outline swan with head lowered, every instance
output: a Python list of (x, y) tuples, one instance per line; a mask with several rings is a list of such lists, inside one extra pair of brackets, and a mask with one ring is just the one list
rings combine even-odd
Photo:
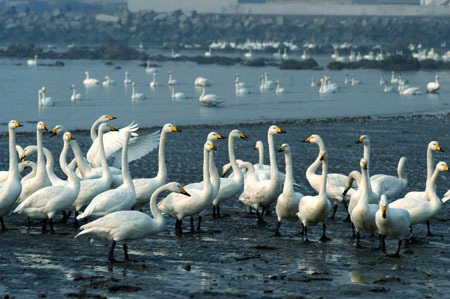
[(411, 225), (426, 222), (427, 226), (427, 235), (431, 237), (430, 225), (429, 220), (438, 213), (441, 208), (442, 204), (441, 199), (437, 196), (436, 191), (436, 181), (441, 172), (448, 171), (448, 166), (446, 162), (442, 161), (436, 164), (435, 169), (430, 179), (427, 181), (425, 191), (426, 195), (429, 200), (423, 200), (423, 197), (413, 198), (412, 197), (406, 198), (402, 198), (390, 203), (390, 207), (395, 208), (399, 208), (407, 210), (409, 212), (411, 219)]
[(199, 98), (199, 102), (204, 105), (211, 107), (214, 107), (220, 104), (224, 101), (216, 95), (214, 94), (205, 94), (206, 90), (204, 86), (202, 89), (202, 92)]
[(29, 196), (33, 193), (40, 189), (51, 185), (46, 169), (46, 165), (44, 156), (42, 140), (42, 131), (48, 131), (44, 123), (45, 122), (38, 122), (36, 127), (37, 143), (37, 166), (36, 175), (32, 178), (26, 181), (26, 183), (22, 185), (22, 190), (18, 199), (18, 202), (22, 202)]
[(167, 180), (167, 172), (165, 154), (165, 147), (167, 135), (173, 132), (182, 132), (173, 125), (169, 123), (164, 125), (162, 129), (159, 142), (158, 163), (158, 172), (156, 176), (152, 178), (141, 178), (133, 179), (133, 183), (135, 188), (136, 196), (136, 202), (133, 208), (137, 208), (141, 206), (146, 203), (155, 190), (165, 184)]
[(323, 232), (322, 236), (319, 240), (325, 242), (330, 240), (326, 235), (326, 224), (328, 215), (331, 208), (331, 204), (327, 197), (326, 187), (327, 183), (327, 153), (323, 152), (321, 155), (322, 169), (321, 180), (321, 184), (318, 196), (303, 196), (300, 200), (297, 214), (299, 218), (303, 225), (305, 238), (305, 242), (308, 243), (309, 242), (307, 233), (308, 227), (317, 225), (320, 222), (322, 222)]
[[(164, 213), (176, 219), (175, 229), (176, 233), (182, 233), (182, 219), (187, 216), (194, 216), (200, 213), (210, 205), (213, 192), (212, 184), (211, 184), (209, 172), (209, 152), (216, 149), (212, 142), (207, 141), (203, 147), (203, 189), (189, 188), (185, 188), (187, 192), (192, 196), (186, 197), (176, 193), (170, 193), (169, 195), (159, 202), (158, 207)], [(193, 225), (191, 221), (191, 229), (193, 229)]]
[(6, 232), (6, 227), (4, 223), (3, 216), (9, 214), (9, 211), (17, 199), (21, 192), (22, 186), (20, 182), (20, 178), (18, 162), (18, 157), (16, 151), (16, 139), (15, 132), (16, 128), (23, 126), (14, 120), (11, 120), (8, 125), (9, 139), (9, 166), (8, 175), (6, 180), (0, 184), (0, 214), (1, 232)]
[[(442, 149), (437, 141), (430, 141), (427, 147), (427, 169), (426, 182), (431, 179), (431, 177), (433, 173), (434, 166), (433, 159), (433, 152), (436, 151), (444, 152), (444, 150)], [(425, 191), (412, 191), (407, 193), (404, 197), (407, 198), (421, 198), (425, 200), (429, 200)]]
[(104, 79), (104, 81), (102, 83), (103, 86), (108, 87), (106, 86), (111, 86), (116, 85), (115, 81), (111, 79), (110, 78), (109, 76), (105, 76)]
[(146, 214), (138, 211), (117, 211), (106, 215), (81, 227), (82, 232), (76, 235), (75, 238), (85, 235), (91, 235), (111, 240), (112, 242), (108, 257), (111, 262), (116, 262), (114, 255), (114, 249), (117, 242), (124, 242), (123, 246), (124, 256), (125, 260), (129, 261), (128, 248), (125, 242), (129, 240), (133, 240), (140, 239), (148, 235), (154, 235), (164, 230), (165, 226), (165, 220), (158, 207), (156, 201), (162, 191), (169, 191), (182, 194), (185, 196), (190, 196), (179, 183), (171, 182), (160, 187), (155, 190), (150, 199), (150, 208), (153, 218)]
[[(327, 198), (334, 201), (334, 208), (330, 219), (333, 219), (337, 210), (339, 202), (347, 208), (346, 200), (349, 201), (351, 194), (356, 190), (352, 189), (348, 190), (345, 195), (343, 195), (348, 177), (345, 175), (337, 173), (327, 173), (327, 181), (326, 188)], [(322, 175), (316, 174), (316, 171), (322, 163), (322, 153), (326, 152), (326, 147), (321, 137), (315, 133), (309, 137), (302, 142), (304, 142), (317, 144), (319, 148), (319, 152), (317, 157), (315, 161), (309, 166), (306, 172), (306, 177), (308, 181), (312, 188), (318, 192), (320, 191), (322, 185), (321, 181)]]
[[(258, 223), (264, 223), (263, 217), (264, 213), (271, 203), (276, 200), (281, 192), (281, 188), (282, 182), (279, 173), (277, 165), (274, 141), (274, 136), (286, 132), (275, 125), (271, 125), (268, 130), (268, 140), (271, 174), (269, 179), (260, 180), (251, 184), (246, 185), (243, 193), (240, 195), (239, 200), (246, 205), (252, 207), (257, 211)], [(257, 208), (262, 207), (262, 211), (260, 214)], [(232, 172), (235, 172), (234, 167)]]
[(63, 136), (64, 146), (60, 156), (60, 164), (63, 171), (68, 176), (68, 183), (62, 186), (48, 186), (38, 190), (25, 199), (22, 203), (17, 206), (13, 213), (22, 214), (26, 215), (31, 218), (43, 219), (42, 233), (45, 233), (47, 229), (46, 224), (47, 220), (50, 220), (50, 227), (51, 233), (54, 233), (52, 219), (54, 215), (67, 209), (71, 205), (78, 195), (80, 188), (80, 183), (79, 179), (72, 170), (68, 167), (66, 158), (69, 148), (69, 143), (72, 138), (71, 132), (66, 132)]
[(385, 195), (383, 194), (380, 199), (380, 204), (379, 202), (380, 209), (376, 212), (375, 219), (377, 229), (380, 235), (381, 245), (381, 249), (384, 253), (386, 251), (385, 246), (385, 240), (386, 236), (399, 240), (397, 252), (387, 256), (395, 257), (399, 257), (399, 254), (403, 240), (409, 238), (410, 234), (409, 227), (411, 223), (410, 216), (408, 211), (403, 209), (391, 208), (389, 204)]
[(229, 133), (228, 140), (228, 148), (229, 160), (231, 164), (233, 171), (234, 175), (232, 177), (224, 178), (220, 178), (220, 186), (219, 190), (217, 194), (213, 200), (213, 217), (220, 217), (220, 201), (226, 200), (235, 196), (243, 191), (244, 183), (244, 176), (237, 164), (234, 149), (234, 143), (235, 139), (248, 139), (248, 137), (238, 130), (234, 129)]
[(136, 195), (133, 183), (129, 172), (128, 161), (128, 142), (129, 142), (131, 133), (128, 131), (124, 131), (120, 133), (123, 135), (122, 158), (122, 170), (123, 184), (115, 189), (111, 189), (101, 193), (94, 197), (83, 213), (77, 216), (77, 220), (79, 220), (88, 217), (100, 217), (113, 212), (123, 210), (130, 210), (136, 202)]
[(278, 224), (276, 230), (275, 235), (280, 236), (279, 229), (281, 225), (281, 220), (286, 219), (291, 222), (294, 222), (299, 220), (297, 213), (299, 208), (300, 200), (304, 195), (298, 192), (295, 192), (293, 186), (293, 181), (292, 158), (290, 146), (288, 144), (284, 144), (280, 147), (279, 151), (284, 152), (285, 156), (286, 174), (283, 190), (281, 194), (278, 197), (276, 205), (276, 212), (278, 220)]

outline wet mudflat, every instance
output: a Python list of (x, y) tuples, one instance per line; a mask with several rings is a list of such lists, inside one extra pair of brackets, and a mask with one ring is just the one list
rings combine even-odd
[[(276, 221), (275, 212), (265, 217), (267, 225), (257, 225), (255, 214), (249, 214), (248, 209), (232, 198), (222, 204), (223, 218), (213, 220), (209, 213), (202, 222), (202, 232), (189, 233), (189, 219), (183, 220), (184, 233), (181, 237), (174, 234), (174, 219), (166, 217), (166, 232), (128, 243), (131, 262), (112, 264), (106, 258), (111, 243), (104, 240), (87, 238), (73, 239), (78, 230), (71, 220), (68, 225), (56, 224), (54, 235), (40, 235), (40, 223), (34, 222), (28, 230), (26, 217), (14, 215), (5, 217), (5, 222), (10, 231), (0, 235), (0, 294), (18, 298), (44, 296), (48, 298), (63, 297), (85, 298), (108, 297), (234, 297), (303, 297), (307, 298), (330, 297), (433, 297), (444, 298), (450, 289), (450, 254), (449, 208), (446, 204), (432, 221), (432, 231), (440, 236), (426, 237), (426, 226), (420, 224), (413, 227), (417, 241), (402, 249), (400, 258), (389, 258), (372, 249), (378, 246), (378, 238), (362, 232), (362, 249), (356, 249), (352, 240), (350, 224), (342, 221), (346, 215), (343, 207), (339, 207), (336, 219), (329, 221), (327, 234), (333, 241), (325, 243), (318, 242), (322, 230), (320, 225), (309, 230), (312, 243), (303, 245), (300, 222), (283, 222), (280, 230), (282, 237), (274, 237)], [(305, 170), (315, 159), (318, 152), (316, 145), (301, 143), (310, 134), (320, 134), (324, 140), (329, 154), (329, 172), (347, 173), (359, 167), (359, 161), (362, 156), (362, 145), (353, 144), (362, 133), (370, 136), (372, 148), (371, 173), (396, 174), (397, 164), (401, 156), (407, 156), (408, 191), (424, 189), (426, 173), (426, 147), (429, 141), (437, 140), (446, 152), (435, 154), (435, 161), (450, 161), (449, 120), (447, 116), (429, 116), (425, 117), (401, 117), (377, 119), (350, 119), (277, 123), (288, 133), (275, 137), (276, 148), (287, 141), (293, 150), (294, 176), (303, 194), (314, 194), (305, 178)], [(236, 156), (240, 159), (257, 162), (257, 152), (251, 148), (258, 139), (266, 143), (268, 123), (210, 127), (198, 126), (182, 127), (182, 134), (171, 134), (167, 139), (166, 153), (169, 181), (178, 181), (183, 184), (201, 180), (202, 146), (210, 130), (226, 135), (236, 127), (251, 138), (247, 141), (236, 141)], [(157, 153), (153, 152), (144, 158), (129, 164), (133, 177), (153, 177), (157, 170)], [(218, 148), (216, 162), (219, 167), (227, 162), (227, 140), (215, 142)], [(4, 135), (0, 140), (0, 161), (2, 170), (8, 168), (7, 139)], [(45, 136), (43, 144), (57, 156), (62, 146), (62, 140)], [(450, 173), (445, 173), (438, 180), (437, 189), (440, 196), (450, 188)], [(85, 152), (90, 142), (88, 131), (72, 132)], [(17, 144), (26, 145), (35, 142), (35, 135), (18, 133)], [(387, 251), (396, 251), (397, 241), (388, 240)], [(284, 155), (277, 154), (279, 168), (284, 170)], [(116, 248), (115, 255), (118, 260), (123, 258), (120, 243)], [(268, 165), (268, 152), (266, 144), (265, 155)], [(49, 128), (57, 124), (46, 124)]]

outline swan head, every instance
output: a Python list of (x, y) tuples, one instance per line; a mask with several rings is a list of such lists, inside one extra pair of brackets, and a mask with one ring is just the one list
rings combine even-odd
[(230, 132), (229, 136), (230, 140), (232, 138), (240, 138), (245, 140), (248, 139), (248, 136), (244, 135), (243, 133), (236, 129), (235, 129)]
[(443, 171), (448, 171), (449, 169), (447, 163), (443, 161), (440, 161), (440, 162), (436, 164), (436, 170)]
[(169, 182), (171, 183), (166, 184), (167, 190), (172, 191), (170, 192), (180, 193), (186, 196), (192, 196), (177, 182)]
[(362, 170), (367, 170), (368, 164), (367, 165), (367, 160), (364, 158), (363, 157), (360, 161), (360, 165)]
[(49, 137), (54, 137), (54, 136), (63, 134), (68, 131), (67, 130), (63, 125), (58, 125), (54, 127), (50, 132), (51, 136)]
[(215, 132), (210, 132), (207, 137), (207, 140), (210, 141), (214, 141), (220, 139), (224, 139), (227, 137), (220, 135), (222, 134), (219, 134)]
[(284, 144), (283, 143), (278, 151), (279, 152), (291, 153), (290, 152), (290, 148), (289, 144), (285, 143)]
[(181, 132), (181, 130), (177, 128), (173, 125), (169, 123), (168, 123), (164, 125), (162, 129), (162, 132), (170, 133), (171, 132)]
[(209, 152), (213, 150), (217, 150), (217, 149), (211, 141), (207, 141), (204, 146), (204, 150), (205, 150)]
[(103, 122), (107, 122), (107, 121), (116, 119), (117, 117), (112, 116), (108, 115), (102, 115), (98, 120), (98, 121)]
[(437, 141), (431, 141), (428, 145), (428, 149), (434, 151), (439, 151), (444, 152), (444, 150), (442, 149)]
[(385, 219), (387, 217), (386, 212), (388, 205), (388, 201), (386, 195), (383, 193), (380, 198), (379, 206), (382, 213), (382, 217)]
[(355, 142), (355, 144), (359, 144), (362, 143), (364, 145), (368, 145), (370, 144), (370, 140), (368, 136), (366, 135), (361, 135), (359, 139)]
[(100, 134), (100, 132), (105, 133), (111, 131), (118, 131), (118, 129), (116, 129), (116, 128), (112, 126), (107, 124), (108, 123), (104, 123), (100, 124), (100, 125), (98, 130)]
[(9, 130), (10, 129), (14, 129), (18, 127), (22, 127), (24, 125), (22, 125), (18, 122), (15, 120), (11, 120), (8, 125)]
[(64, 142), (69, 142), (70, 140), (74, 140), (74, 138), (73, 138), (71, 133), (69, 132), (65, 132), (63, 136), (63, 137)]
[(40, 121), (37, 124), (37, 125), (36, 129), (40, 131), (48, 131), (48, 130), (44, 122)]
[(136, 83), (134, 82), (132, 82), (132, 86), (135, 87)]
[(305, 142), (314, 143), (319, 144), (323, 142), (321, 137), (319, 135), (315, 134), (312, 135), (304, 140), (302, 141)]
[(254, 146), (255, 151), (257, 149), (263, 148), (263, 142), (260, 140), (256, 141), (256, 144)]
[(281, 133), (285, 133), (287, 132), (281, 129), (277, 126), (275, 125), (273, 125), (269, 127), (268, 132), (271, 135), (275, 135)]

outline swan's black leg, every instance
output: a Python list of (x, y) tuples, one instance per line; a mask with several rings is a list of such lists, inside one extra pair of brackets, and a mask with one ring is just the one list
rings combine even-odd
[(279, 233), (279, 229), (281, 225), (281, 221), (278, 221), (277, 228), (276, 226), (275, 236), (281, 236), (280, 231)]
[(42, 220), (42, 228), (41, 233), (43, 234), (48, 233), (47, 224), (47, 219), (43, 219), (45, 220)]
[(360, 244), (360, 234), (359, 230), (356, 234), (356, 248), (360, 248), (359, 249), (363, 248)]
[(123, 244), (124, 257), (125, 261), (130, 261), (128, 253), (128, 246), (125, 244)]
[(190, 228), (191, 232), (195, 232), (194, 225), (194, 217), (190, 216)]
[(200, 231), (201, 230), (200, 226), (201, 227), (202, 216), (199, 216), (198, 219), (197, 231)]
[(114, 258), (114, 250), (116, 243), (117, 242), (113, 240), (111, 246), (108, 256), (109, 261), (114, 263), (118, 261)]
[(263, 218), (265, 211), (266, 211), (266, 207), (262, 207), (262, 210), (260, 214), (259, 215), (258, 224), (264, 224), (265, 222)]
[(304, 233), (305, 239), (303, 243), (306, 244), (310, 243), (310, 242), (307, 235), (307, 226), (304, 226)]
[(182, 220), (177, 219), (175, 225), (175, 233), (178, 234), (182, 234)]
[(6, 227), (4, 223), (3, 217), (0, 217), (0, 221), (2, 229), (1, 227), (1, 233), (5, 233), (7, 231)]
[(51, 234), (55, 234), (55, 229), (54, 231), (53, 223), (52, 219), (49, 220), (50, 228), (50, 232)]
[(334, 219), (338, 206), (338, 205), (335, 201), (333, 211), (331, 216), (330, 219)]
[(402, 243), (402, 240), (399, 240), (399, 245), (396, 253), (388, 255), (386, 256), (391, 257), (399, 258), (401, 256), (399, 255)]
[(320, 241), (324, 242), (331, 241), (331, 238), (328, 238), (326, 235), (326, 225), (327, 224), (323, 223), (323, 234), (321, 238), (320, 237)]

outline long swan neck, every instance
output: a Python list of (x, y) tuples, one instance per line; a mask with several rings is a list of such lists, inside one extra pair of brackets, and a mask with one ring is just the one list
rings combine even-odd
[(293, 179), (292, 160), (291, 153), (286, 151), (285, 152), (286, 173), (283, 191), (283, 193), (287, 193), (290, 194), (294, 192), (293, 185), (294, 177)]
[(100, 160), (102, 168), (102, 177), (105, 177), (109, 175), (107, 174), (111, 174), (107, 161), (105, 152), (104, 145), (103, 135), (104, 135), (103, 131), (99, 129), (99, 135), (98, 133), (99, 142), (99, 146), (98, 151), (99, 149)]
[[(367, 163), (367, 167), (366, 169), (362, 169), (361, 178), (361, 184), (360, 189), (361, 187), (363, 191), (363, 195), (365, 191), (367, 193), (365, 194), (370, 194), (371, 190), (371, 183), (369, 183), (369, 175), (368, 177), (369, 167)], [(365, 198), (367, 202), (367, 197), (362, 196), (362, 198)]]
[(211, 185), (209, 173), (209, 154), (207, 150), (205, 149), (204, 150), (203, 170), (203, 176), (204, 190), (206, 190), (209, 188), (211, 188)]
[(201, 92), (200, 98), (203, 98), (205, 94), (206, 90), (203, 86), (202, 90), (202, 94)]
[(327, 159), (324, 159), (322, 162), (322, 169), (321, 182), (321, 186), (319, 191), (319, 195), (326, 195), (326, 185), (328, 170), (328, 166)]
[(433, 150), (429, 149), (427, 149), (427, 182), (430, 179), (433, 173)]
[(370, 144), (363, 144), (363, 148), (364, 152), (363, 153), (363, 157), (366, 159), (367, 163), (367, 176), (370, 177), (370, 148)]
[(264, 149), (262, 143), (261, 146), (258, 147), (259, 155), (259, 164), (263, 165), (264, 163)]
[(320, 157), (321, 157), (321, 153), (319, 150), (319, 153), (315, 161), (307, 168), (306, 175), (307, 177), (311, 175), (314, 175), (319, 166), (320, 166), (321, 162)]
[(42, 173), (46, 173), (46, 167), (44, 159), (43, 148), (42, 136), (42, 132), (41, 130), (37, 130), (37, 175), (39, 175)]
[(406, 158), (402, 157), (399, 162), (397, 170), (398, 176), (399, 178), (403, 180), (407, 180), (407, 175), (405, 167), (406, 163)]
[(124, 143), (122, 149), (122, 172), (123, 180), (124, 184), (125, 184), (134, 188), (134, 187), (129, 170), (128, 161), (128, 143), (130, 136), (128, 132), (124, 138)]
[(70, 170), (66, 160), (69, 147), (69, 141), (64, 141), (64, 146), (59, 158), (59, 162), (61, 167), (61, 170), (67, 175), (69, 184), (76, 188), (78, 187), (79, 189), (80, 182), (78, 178), (71, 168)]
[(97, 139), (98, 135), (97, 137), (97, 131), (98, 127), (102, 121), (103, 120), (97, 119), (91, 127), (90, 132), (90, 134), (92, 142), (93, 142)]
[(234, 138), (230, 136), (229, 139), (228, 144), (228, 148), (229, 158), (234, 174), (235, 172), (236, 177), (243, 178), (243, 176), (242, 172), (238, 166), (236, 161), (234, 149)]
[(84, 158), (80, 148), (79, 145), (76, 140), (72, 140), (70, 144), (72, 148), (75, 158), (77, 165), (81, 172), (82, 173), (84, 174), (85, 172), (89, 171), (90, 166), (89, 165)]
[(157, 188), (153, 193), (150, 200), (150, 210), (155, 221), (159, 223), (160, 225), (164, 224), (164, 217), (163, 217), (161, 212), (157, 205), (157, 199), (159, 196), (159, 194), (166, 190), (168, 190), (168, 187), (167, 186), (164, 186)]
[(270, 167), (271, 171), (270, 174), (271, 180), (275, 178), (277, 173), (278, 173), (277, 161), (276, 160), (276, 155), (274, 147), (274, 143), (273, 136), (272, 134), (268, 134), (268, 143), (269, 149)]
[(209, 157), (209, 171), (210, 179), (215, 182), (220, 181), (220, 176), (219, 176), (217, 168), (215, 164), (214, 156), (214, 152), (212, 151), (211, 150)]
[(158, 169), (157, 178), (164, 182), (166, 181), (167, 177), (167, 172), (165, 158), (165, 152), (166, 136), (166, 132), (162, 131), (160, 138), (160, 142), (158, 152)]
[(13, 128), (9, 128), (9, 172), (8, 176), (13, 176), (18, 179), (19, 178), (18, 159), (16, 151), (16, 146), (15, 129)]

